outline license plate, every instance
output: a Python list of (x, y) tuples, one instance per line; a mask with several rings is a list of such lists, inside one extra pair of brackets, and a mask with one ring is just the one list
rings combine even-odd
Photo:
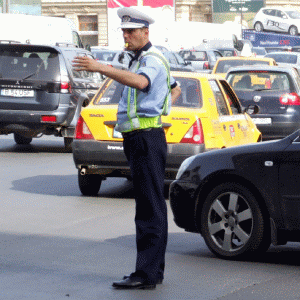
[(1, 89), (1, 96), (18, 97), (34, 97), (34, 90), (18, 89)]
[(121, 133), (122, 132), (116, 131), (114, 128), (113, 133), (113, 138), (118, 138), (122, 139), (123, 137)]
[(270, 118), (252, 118), (253, 122), (258, 125), (268, 125), (272, 124), (272, 119)]

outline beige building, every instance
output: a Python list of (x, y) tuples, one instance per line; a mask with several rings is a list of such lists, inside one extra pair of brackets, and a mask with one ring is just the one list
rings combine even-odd
[[(107, 45), (108, 41), (107, 3), (106, 0), (41, 0), (42, 4), (42, 15), (49, 16), (64, 17), (72, 19), (77, 26), (84, 45), (88, 44), (92, 46), (101, 45)], [(212, 11), (211, 0), (175, 0), (175, 20), (178, 21), (185, 20), (201, 22), (212, 22)], [(300, 8), (300, 0), (265, 0), (265, 4), (268, 6), (288, 5), (297, 6)]]

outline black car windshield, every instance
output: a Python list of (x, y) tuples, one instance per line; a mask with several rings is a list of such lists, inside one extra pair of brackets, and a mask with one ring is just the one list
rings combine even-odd
[(251, 60), (250, 58), (246, 60), (240, 59), (242, 60), (220, 60), (217, 65), (216, 72), (217, 73), (227, 73), (227, 72), (230, 68), (235, 67), (247, 65), (269, 65), (269, 63), (268, 61), (256, 60)]
[(32, 51), (15, 51), (12, 47), (11, 50), (5, 49), (0, 50), (0, 79), (15, 79), (20, 80), (25, 78), (36, 79), (44, 81), (60, 81), (60, 76), (59, 59), (57, 53)]
[(253, 90), (251, 91), (258, 90), (271, 90), (290, 91), (291, 89), (290, 77), (288, 73), (283, 72), (263, 71), (251, 71), (245, 72), (230, 72), (226, 78), (231, 86), (232, 86), (234, 90)]
[[(179, 82), (181, 86), (181, 94), (180, 96), (172, 106), (182, 107), (193, 108), (198, 108), (202, 107), (202, 94), (199, 80), (190, 78), (176, 77), (175, 76), (175, 80)], [(125, 86), (115, 81), (107, 80), (100, 90), (94, 101), (94, 105), (105, 105), (118, 104), (122, 94), (124, 87)], [(99, 96), (102, 94), (101, 98)]]
[(286, 12), (290, 18), (295, 19), (300, 19), (300, 12), (294, 11), (286, 11)]

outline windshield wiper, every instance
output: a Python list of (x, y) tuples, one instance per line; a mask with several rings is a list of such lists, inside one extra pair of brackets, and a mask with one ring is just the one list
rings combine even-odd
[(32, 77), (35, 75), (37, 75), (39, 73), (40, 69), (44, 63), (44, 61), (39, 65), (37, 66), (37, 70), (34, 72), (26, 76), (20, 80), (20, 82)]

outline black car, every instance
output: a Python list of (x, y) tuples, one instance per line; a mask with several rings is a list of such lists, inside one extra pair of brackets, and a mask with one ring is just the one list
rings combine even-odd
[(99, 88), (102, 79), (99, 74), (82, 71), (75, 71), (72, 67), (72, 61), (75, 56), (92, 56), (91, 52), (73, 45), (59, 44), (54, 46), (23, 44), (15, 42), (0, 41), (0, 134), (13, 134), (16, 144), (29, 144), (33, 138), (43, 135), (52, 135), (64, 137), (65, 147), (70, 150), (78, 118), (82, 107), (87, 105)]
[(283, 138), (300, 128), (300, 79), (299, 74), (296, 69), (291, 67), (269, 66), (265, 65), (259, 66), (244, 66), (231, 69), (227, 72), (226, 78), (236, 93), (243, 107), (256, 104), (259, 108), (259, 112), (252, 117), (253, 120), (262, 134), (262, 139), (266, 140)]
[(282, 140), (270, 141), (234, 147), (212, 151), (193, 156), (185, 160), (178, 171), (176, 180), (171, 183), (169, 196), (175, 223), (186, 231), (200, 233), (211, 251), (222, 258), (244, 258), (264, 252), (269, 248), (270, 244), (277, 245), (283, 245), (290, 241), (300, 241), (300, 173), (299, 169), (300, 157), (300, 131), (297, 131)]

